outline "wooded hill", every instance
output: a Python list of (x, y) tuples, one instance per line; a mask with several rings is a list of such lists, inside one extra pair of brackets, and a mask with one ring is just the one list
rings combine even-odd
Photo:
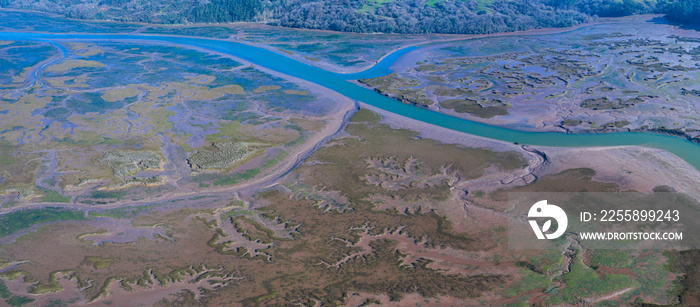
[(590, 21), (599, 16), (606, 17), (648, 13), (665, 13), (670, 20), (685, 23), (700, 23), (700, 0), (487, 0), (148, 0), (0, 0), (0, 7), (57, 13), (71, 18), (82, 19), (127, 21), (166, 24), (219, 23), (242, 21), (251, 21), (296, 28), (322, 29), (351, 32), (432, 33), (493, 33), (549, 27), (566, 27)]

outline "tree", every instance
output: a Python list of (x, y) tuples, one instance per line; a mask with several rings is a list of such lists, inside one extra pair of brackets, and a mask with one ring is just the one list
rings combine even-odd
[(696, 24), (700, 24), (700, 0), (678, 0), (672, 1), (666, 1), (661, 3), (662, 8), (666, 13), (666, 17), (670, 20), (681, 22), (691, 23)]

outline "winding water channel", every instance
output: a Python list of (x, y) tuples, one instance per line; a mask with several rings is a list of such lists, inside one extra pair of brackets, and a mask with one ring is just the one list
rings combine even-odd
[(270, 50), (241, 43), (211, 39), (169, 36), (147, 35), (75, 34), (60, 34), (5, 32), (0, 32), (0, 40), (26, 40), (125, 41), (162, 42), (180, 45), (197, 47), (228, 54), (275, 71), (312, 82), (337, 92), (347, 97), (385, 110), (406, 117), (446, 128), (478, 136), (509, 142), (539, 146), (570, 147), (619, 146), (636, 145), (666, 150), (681, 158), (700, 171), (700, 145), (679, 137), (647, 132), (623, 132), (588, 134), (570, 134), (555, 132), (534, 132), (520, 131), (467, 120), (406, 104), (400, 102), (348, 81), (360, 78), (378, 77), (390, 73), (389, 67), (402, 56), (421, 47), (410, 47), (399, 50), (385, 57), (381, 62), (369, 69), (358, 73), (342, 74), (328, 71), (293, 59)]

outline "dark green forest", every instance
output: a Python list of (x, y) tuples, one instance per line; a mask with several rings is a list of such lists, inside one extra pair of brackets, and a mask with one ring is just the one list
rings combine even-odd
[(217, 23), (250, 21), (295, 28), (322, 29), (350, 32), (433, 33), (493, 33), (551, 27), (567, 27), (591, 21), (599, 17), (611, 17), (651, 13), (665, 14), (670, 21), (681, 23), (700, 23), (700, 0), (474, 0), (154, 0), (150, 1), (132, 0), (47, 0), (43, 1), (25, 0), (0, 0), (0, 7), (57, 13), (71, 18), (98, 20), (110, 20), (166, 24)]
[(660, 11), (664, 12), (669, 20), (685, 23), (689, 23), (697, 25), (700, 24), (700, 0), (677, 0), (675, 1), (670, 1), (661, 4)]

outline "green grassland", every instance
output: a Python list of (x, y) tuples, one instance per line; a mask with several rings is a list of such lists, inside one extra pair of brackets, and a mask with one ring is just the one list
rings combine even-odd
[(573, 304), (579, 302), (582, 298), (586, 298), (613, 293), (628, 288), (634, 288), (639, 286), (631, 277), (621, 274), (602, 274), (587, 266), (577, 257), (572, 262), (570, 272), (564, 274), (563, 281), (566, 285), (564, 289), (561, 289), (555, 297), (549, 302), (552, 304), (562, 304), (560, 303)]
[(44, 208), (46, 209), (24, 210), (11, 212), (0, 216), (0, 236), (6, 236), (34, 225), (58, 221), (76, 220), (78, 221), (86, 219), (83, 213), (79, 211), (65, 210), (57, 208)]

